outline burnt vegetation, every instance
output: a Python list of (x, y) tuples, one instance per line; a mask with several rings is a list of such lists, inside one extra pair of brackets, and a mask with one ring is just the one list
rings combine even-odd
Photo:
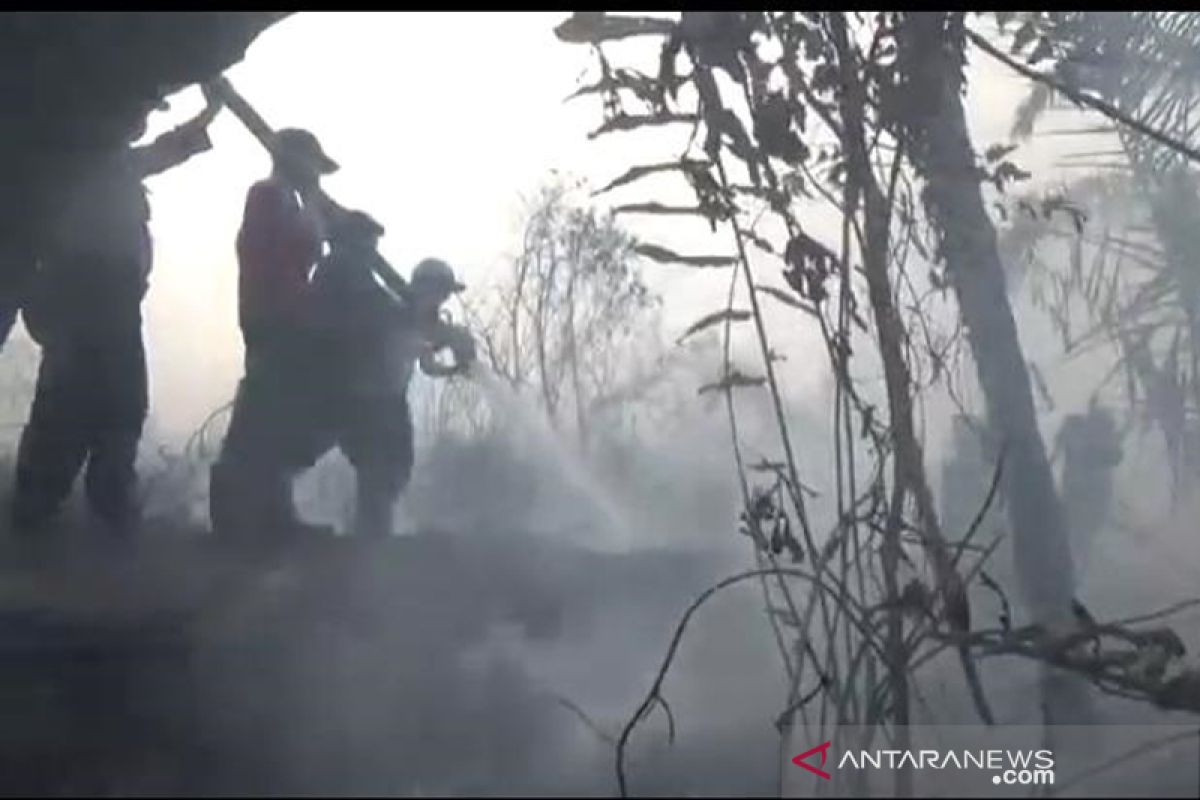
[[(563, 46), (590, 47), (595, 68), (570, 101), (596, 105), (592, 138), (625, 137), (629, 163), (595, 191), (556, 175), (526, 199), (515, 253), (460, 309), (497, 384), (546, 426), (537, 432), (475, 381), (431, 388), (411, 506), (421, 531), (374, 549), (338, 539), (280, 554), (232, 553), (205, 537), (203, 474), (228, 409), (218, 409), (179, 451), (164, 448), (145, 486), (160, 536), (136, 554), (79, 555), (72, 539), (9, 544), (0, 644), (11, 652), (4, 703), (29, 726), (7, 736), (0, 788), (17, 792), (586, 792), (614, 776), (621, 794), (699, 786), (654, 763), (652, 738), (688, 748), (671, 681), (698, 621), (734, 587), (753, 587), (784, 683), (769, 735), (782, 752), (846, 725), (872, 725), (880, 742), (906, 749), (912, 725), (940, 722), (1091, 724), (1152, 711), (1200, 713), (1200, 675), (1181, 616), (1197, 602), (1091, 612), (1089, 552), (1116, 530), (1111, 477), (1128, 451), (1148, 452), (1170, 478), (1169, 512), (1185, 517), (1200, 474), (1200, 284), (1195, 134), (1197, 14), (1148, 12), (689, 12), (662, 18), (578, 11), (552, 31)], [(9, 15), (0, 24), (9, 124), (0, 139), (12, 176), (1, 191), (4, 298), (16, 298), (33, 265), (41, 215), (72, 170), (123, 130), (144, 101), (221, 74), (280, 13)], [(595, 720), (587, 703), (546, 693), (515, 659), (463, 660), (507, 625), (529, 648), (578, 645), (608, 624), (642, 613), (658, 627), (630, 658), (624, 716)], [(652, 507), (691, 504), (686, 526), (705, 518), (745, 551), (741, 570), (704, 549), (604, 555), (530, 535), (533, 529), (576, 526), (561, 507), (585, 508), (583, 526), (651, 527), (663, 517), (596, 518), (622, 505)], [(653, 270), (689, 269), (726, 282), (725, 301), (665, 337)], [(971, 82), (982, 64), (1026, 87), (1005, 142), (975, 142)], [(719, 410), (733, 469), (707, 485), (687, 440), (696, 408)], [(1024, 158), (1053, 132), (1073, 143), (1052, 186)], [(735, 773), (728, 790), (783, 791), (785, 758)], [(1015, 703), (995, 661), (1033, 666), (1038, 696)], [(958, 416), (951, 447), (928, 441), (930, 406)], [(1102, 365), (1080, 379), (1046, 380), (1049, 359)], [(584, 736), (604, 760), (575, 765), (566, 730)], [(802, 376), (826, 378), (818, 407), (795, 399)], [(1046, 414), (1078, 411), (1074, 435), (1050, 436)], [(641, 233), (664, 221), (690, 227), (686, 243)], [(679, 442), (677, 460), (665, 479), (643, 465)], [(698, 764), (729, 743), (716, 737), (690, 749)], [(1047, 120), (1066, 108), (1079, 128), (1047, 132)], [(676, 150), (664, 160), (639, 143), (652, 135)], [(1054, 396), (1065, 382), (1085, 398), (1086, 410)], [(925, 689), (949, 687), (954, 699), (934, 709)], [(894, 790), (911, 796), (915, 776), (900, 768)], [(1072, 436), (1098, 457), (1081, 467)]]
[[(561, 40), (593, 46), (602, 79), (580, 92), (600, 96), (603, 119), (594, 136), (664, 126), (690, 127), (675, 164), (632, 165), (609, 189), (673, 170), (695, 193), (694, 215), (720, 234), (718, 253), (680, 255), (664, 244), (643, 246), (657, 260), (730, 270), (729, 305), (704, 317), (696, 326), (751, 327), (762, 357), (754, 372), (727, 359), (714, 389), (725, 393), (737, 451), (737, 398), (744, 392), (768, 391), (775, 407), (778, 439), (774, 462), (756, 471), (739, 456), (745, 507), (741, 531), (752, 540), (761, 568), (738, 578), (761, 580), (792, 690), (779, 724), (785, 736), (792, 725), (890, 721), (893, 744), (905, 746), (919, 670), (945, 648), (955, 648), (976, 713), (988, 724), (994, 719), (976, 663), (982, 654), (1017, 653), (1042, 663), (1045, 722), (1093, 720), (1087, 683), (1174, 708), (1187, 707), (1195, 674), (1175, 633), (1079, 622), (1067, 519), (1038, 426), (1035, 389), (1022, 349), (986, 186), (1003, 218), (1024, 226), (1027, 253), (1051, 230), (1076, 242), (1069, 271), (1048, 275), (1055, 299), (1039, 294), (1069, 344), (1066, 301), (1080, 295), (1096, 335), (1115, 341), (1132, 399), (1151, 390), (1158, 401), (1144, 419), (1169, 431), (1172, 464), (1196, 415), (1189, 326), (1194, 259), (1156, 262), (1158, 308), (1146, 308), (1147, 287), (1125, 289), (1115, 266), (1104, 267), (1120, 240), (1105, 230), (1091, 272), (1081, 262), (1079, 241), (1097, 235), (1074, 191), (1042, 199), (1009, 197), (1032, 175), (1014, 160), (1017, 144), (996, 144), (978, 156), (967, 125), (965, 89), (967, 57), (991, 59), (1032, 82), (1033, 94), (1017, 113), (1016, 134), (1028, 137), (1037, 115), (1055, 97), (1076, 103), (1112, 127), (1157, 218), (1164, 251), (1185, 227), (1178, 204), (1167, 211), (1155, 197), (1169, 188), (1183, 204), (1189, 164), (1187, 70), (1176, 69), (1190, 14), (1091, 14), (837, 13), (685, 13), (675, 22), (579, 13), (556, 30)], [(939, 518), (914, 413), (919, 396), (940, 386), (953, 394), (965, 337), (993, 437), (995, 479), (969, 529), (945, 531)], [(764, 320), (767, 301), (798, 311), (792, 324), (818, 327), (834, 380), (831, 476), (803, 475), (781, 391), (781, 369)], [(1003, 497), (1015, 567), (1009, 588), (989, 577), (991, 544), (978, 541), (979, 523), (998, 494)], [(606, 50), (622, 39), (647, 36), (662, 40), (658, 69), (642, 72), (614, 60)], [(623, 750), (630, 732), (651, 710), (667, 709), (661, 674), (619, 743), (617, 769), (622, 790), (629, 788)], [(973, 583), (1000, 598), (1002, 627), (995, 632), (970, 632), (980, 619)], [(952, 301), (963, 324), (947, 330), (933, 309), (940, 298)], [(841, 217), (841, 231), (808, 223), (821, 202)], [(685, 213), (644, 197), (622, 207), (642, 213)], [(884, 394), (865, 390), (863, 368), (883, 372)], [(1013, 623), (1008, 588), (1032, 626)], [(834, 492), (814, 503), (805, 484), (819, 482)], [(1161, 368), (1153, 355), (1153, 339), (1169, 343)], [(1151, 323), (1163, 300), (1179, 311)], [(1123, 314), (1120, 303), (1142, 300)]]

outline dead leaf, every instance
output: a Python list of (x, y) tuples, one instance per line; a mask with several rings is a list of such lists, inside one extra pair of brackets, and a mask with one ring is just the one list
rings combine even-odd
[(594, 197), (652, 174), (669, 171), (682, 171), (690, 175), (693, 170), (704, 170), (709, 166), (709, 162), (701, 160), (686, 159), (679, 161), (675, 161), (650, 165), (637, 166), (633, 167), (601, 189), (594, 192)]
[(816, 308), (795, 297), (783, 290), (775, 287), (767, 286), (756, 286), (757, 290), (770, 296), (789, 306), (802, 311), (816, 318), (820, 316)]
[(703, 394), (714, 391), (729, 391), (735, 388), (763, 386), (766, 382), (764, 377), (748, 376), (734, 369), (723, 379), (715, 383), (704, 385), (698, 390), (698, 394)]
[(660, 263), (674, 263), (697, 267), (708, 268), (734, 266), (737, 262), (737, 258), (730, 256), (716, 256), (712, 255), (692, 256), (682, 255), (662, 246), (650, 244), (638, 244), (633, 248), (638, 254)]
[(723, 309), (706, 315), (686, 329), (676, 342), (681, 343), (689, 337), (703, 330), (723, 322), (742, 322), (751, 319), (753, 315), (750, 311), (735, 309)]
[(614, 16), (601, 12), (585, 11), (575, 13), (553, 30), (560, 42), (594, 44), (637, 36), (652, 35), (669, 36), (675, 32), (677, 26), (673, 21), (648, 17)]
[(663, 215), (694, 215), (708, 218), (708, 213), (702, 208), (698, 206), (669, 206), (656, 202), (626, 204), (613, 208), (613, 213), (617, 214), (624, 213), (637, 213)]
[(699, 119), (695, 114), (673, 113), (647, 115), (637, 114), (620, 114), (608, 120), (595, 130), (588, 134), (588, 139), (593, 139), (605, 134), (617, 131), (629, 131), (644, 127), (654, 127), (678, 123), (685, 123), (694, 124)]

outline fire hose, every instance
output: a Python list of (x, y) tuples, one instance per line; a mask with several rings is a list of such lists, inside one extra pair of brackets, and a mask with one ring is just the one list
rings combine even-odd
[[(448, 367), (431, 359), (422, 361), (422, 371), (434, 378), (464, 373), (476, 360), (475, 342), (469, 331), (464, 327), (449, 321), (442, 321), (439, 327), (439, 334), (434, 345), (436, 349), (449, 349), (454, 356), (454, 365)], [(206, 92), (222, 102), (269, 153), (274, 151), (274, 130), (240, 93), (236, 90), (228, 79), (223, 75), (204, 85)], [(403, 297), (407, 292), (406, 283), (383, 258), (372, 259), (372, 269), (390, 289)], [(319, 185), (317, 191), (317, 202), (324, 213), (341, 214), (347, 213), (345, 208), (332, 199)]]

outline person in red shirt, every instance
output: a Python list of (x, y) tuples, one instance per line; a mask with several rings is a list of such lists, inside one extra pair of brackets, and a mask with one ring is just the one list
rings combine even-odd
[(303, 433), (322, 396), (313, 371), (323, 340), (313, 306), (309, 275), (324, 251), (325, 217), (332, 208), (320, 193), (319, 178), (339, 169), (310, 132), (295, 128), (277, 131), (272, 148), (273, 171), (269, 177), (254, 184), (248, 192), (242, 225), (237, 238), (239, 320), (245, 351), (245, 376), (239, 385), (221, 453), (210, 474), (210, 515), (215, 533), (244, 531), (283, 536), (310, 527), (298, 519), (292, 497), (292, 480), (303, 457)]
[(323, 254), (324, 229), (319, 200), (319, 177), (338, 170), (338, 165), (323, 152), (314, 135), (301, 129), (285, 129), (276, 133), (274, 166), (271, 176), (254, 184), (248, 192), (242, 224), (237, 240), (239, 272), (239, 320), (249, 359), (260, 346), (268, 346), (282, 337), (289, 340), (298, 329), (311, 324), (309, 273)]

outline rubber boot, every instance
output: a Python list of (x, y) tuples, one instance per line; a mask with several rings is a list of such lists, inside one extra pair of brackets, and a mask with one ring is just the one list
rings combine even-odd
[(84, 461), (84, 447), (78, 436), (58, 435), (27, 424), (23, 430), (18, 446), (13, 494), (10, 512), (14, 528), (20, 532), (30, 532), (43, 528), (55, 518), (70, 492), (75, 478)]
[(136, 458), (141, 432), (110, 432), (100, 436), (93, 447), (89, 459), (85, 481), (86, 492), (92, 511), (108, 532), (121, 538), (131, 538), (140, 531), (141, 511), (137, 488)]
[(219, 460), (210, 467), (209, 476), (209, 509), (210, 523), (213, 534), (224, 539), (232, 539), (237, 537), (244, 524), (244, 519), (240, 518), (238, 513), (236, 487), (233, 479), (231, 466), (223, 460)]

